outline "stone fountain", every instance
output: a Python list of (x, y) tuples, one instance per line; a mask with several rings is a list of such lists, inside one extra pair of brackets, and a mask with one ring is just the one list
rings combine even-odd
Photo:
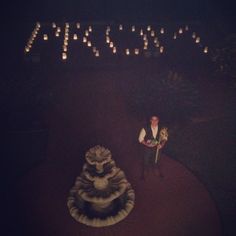
[(86, 162), (83, 167), (81, 175), (76, 180), (74, 185), (69, 194), (67, 205), (71, 215), (75, 220), (86, 225), (96, 227), (102, 227), (115, 224), (122, 220), (130, 213), (134, 206), (135, 194), (130, 184), (127, 180), (123, 171), (120, 170), (116, 165), (109, 150), (101, 146), (98, 145), (88, 150), (85, 156)]

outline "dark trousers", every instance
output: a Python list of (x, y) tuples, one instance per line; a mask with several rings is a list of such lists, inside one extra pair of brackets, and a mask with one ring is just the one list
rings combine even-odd
[(151, 148), (147, 147), (144, 147), (143, 159), (142, 174), (142, 178), (144, 178), (145, 172), (152, 168), (152, 169), (157, 168), (161, 176), (163, 176), (161, 171), (160, 164), (160, 160), (161, 150), (159, 150), (159, 154), (158, 156), (157, 163), (155, 163), (156, 155), (156, 147)]

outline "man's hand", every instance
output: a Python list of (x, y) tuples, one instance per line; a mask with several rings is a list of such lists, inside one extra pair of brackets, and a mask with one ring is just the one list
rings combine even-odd
[(143, 141), (142, 144), (148, 147), (155, 147), (157, 145), (150, 142), (147, 142)]
[(162, 147), (161, 143), (160, 145), (159, 143), (157, 146), (157, 149), (161, 149)]

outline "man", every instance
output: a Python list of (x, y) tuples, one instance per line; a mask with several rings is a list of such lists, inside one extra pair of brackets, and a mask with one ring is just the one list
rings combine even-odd
[[(166, 142), (168, 138), (167, 128), (159, 128), (158, 123), (159, 125), (159, 117), (157, 116), (152, 116), (150, 119), (150, 123), (151, 124), (146, 127), (141, 129), (139, 136), (139, 142), (143, 145), (144, 149), (143, 165), (142, 178), (144, 179), (147, 174), (150, 167), (154, 170), (156, 174), (158, 173), (160, 177), (164, 177), (161, 171), (160, 166), (160, 149), (162, 149)], [(158, 167), (155, 169), (153, 168)]]

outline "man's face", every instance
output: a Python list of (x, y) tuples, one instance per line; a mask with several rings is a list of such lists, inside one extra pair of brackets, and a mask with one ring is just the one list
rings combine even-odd
[(159, 122), (159, 118), (155, 116), (153, 116), (152, 118), (151, 116), (150, 122), (152, 126), (157, 126)]

